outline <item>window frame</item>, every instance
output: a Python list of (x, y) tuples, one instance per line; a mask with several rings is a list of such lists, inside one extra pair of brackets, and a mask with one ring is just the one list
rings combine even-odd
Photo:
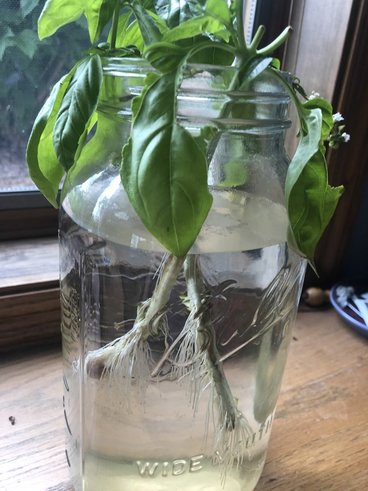
[(57, 236), (58, 222), (58, 210), (53, 207), (40, 192), (36, 191), (8, 192), (0, 193), (0, 241), (18, 239), (51, 236)]
[[(366, 27), (366, 20), (368, 16), (368, 3), (357, 0), (353, 0), (343, 52), (332, 101), (335, 109), (343, 114), (347, 123), (347, 131), (352, 135), (350, 143), (341, 146), (337, 152), (331, 151), (328, 157), (328, 163), (331, 185), (345, 185), (345, 190), (335, 214), (319, 245), (316, 258), (320, 277), (314, 281), (324, 287), (328, 287), (344, 278), (349, 278), (351, 273), (345, 266), (350, 252), (354, 247), (354, 241), (359, 240), (354, 233), (360, 226), (367, 227), (366, 221), (358, 222), (364, 195), (368, 186), (368, 147), (367, 143), (368, 125), (365, 110), (368, 105), (368, 93), (366, 89), (368, 82), (368, 66), (366, 62), (368, 54), (368, 31)], [(367, 271), (362, 270), (359, 274), (367, 279)]]

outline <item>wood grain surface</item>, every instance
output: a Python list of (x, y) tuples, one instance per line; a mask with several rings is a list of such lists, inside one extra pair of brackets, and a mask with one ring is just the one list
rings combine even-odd
[[(333, 311), (299, 313), (273, 429), (266, 466), (256, 491), (362, 491), (368, 488), (368, 341), (345, 326)], [(64, 426), (62, 404), (61, 358), (60, 351), (56, 349), (29, 353), (21, 358), (3, 358), (0, 367), (0, 491), (71, 491), (64, 451)], [(12, 415), (14, 424), (9, 419)]]
[(19, 353), (23, 348), (36, 347), (40, 345), (60, 343), (61, 338), (60, 329), (60, 293), (59, 288), (45, 289), (8, 295), (0, 295), (0, 354), (13, 351)]
[(53, 344), (60, 343), (60, 303), (58, 263), (59, 265), (57, 238), (41, 238), (18, 241), (8, 241), (0, 243), (0, 354), (13, 351), (18, 353), (26, 347), (35, 347), (41, 344)]
[(5, 241), (0, 244), (0, 259), (1, 263), (0, 284), (0, 289), (3, 294), (8, 293), (19, 292), (19, 287), (31, 284), (33, 289), (35, 289), (35, 284), (49, 284), (58, 280), (59, 270), (59, 251), (57, 238), (51, 237), (52, 238), (32, 239), (17, 241)]

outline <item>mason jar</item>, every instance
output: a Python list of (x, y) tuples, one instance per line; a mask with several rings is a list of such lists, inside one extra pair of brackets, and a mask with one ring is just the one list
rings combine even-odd
[[(147, 73), (152, 70), (144, 60), (127, 59), (106, 59), (104, 66), (104, 85), (98, 108), (97, 126), (79, 157), (80, 165), (70, 171), (63, 188), (60, 226), (62, 325), (64, 369), (64, 411), (67, 437), (66, 454), (75, 491), (252, 491), (262, 472), (306, 263), (289, 248), (287, 241), (288, 221), (284, 197), (284, 184), (288, 163), (284, 148), (284, 136), (289, 124), (287, 117), (288, 97), (269, 70), (239, 89), (231, 88), (236, 72), (234, 67), (189, 65), (178, 93), (177, 121), (195, 136), (207, 134), (208, 185), (213, 198), (213, 205), (197, 238), (187, 256), (178, 263), (146, 229), (130, 204), (120, 180), (121, 152), (131, 133), (131, 100), (141, 93)], [(147, 302), (154, 296), (163, 275), (172, 267), (172, 282), (165, 307), (158, 312), (151, 324), (160, 323), (160, 329), (152, 328), (144, 339), (135, 339), (135, 326)]]

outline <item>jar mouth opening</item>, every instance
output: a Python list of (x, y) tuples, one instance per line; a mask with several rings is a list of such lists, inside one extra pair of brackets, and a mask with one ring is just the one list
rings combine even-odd
[[(188, 63), (185, 69), (183, 83), (181, 87), (188, 93), (192, 91), (195, 93), (202, 90), (208, 92), (222, 92), (226, 91), (227, 94), (239, 95), (249, 97), (266, 95), (274, 98), (281, 97), (289, 102), (289, 97), (284, 88), (272, 77), (274, 82), (273, 86), (274, 90), (262, 90), (260, 86), (250, 90), (245, 88), (240, 90), (230, 90), (227, 86), (210, 87), (202, 88), (198, 86), (194, 87), (188, 83), (188, 80), (199, 81), (208, 81), (217, 77), (231, 77), (231, 75), (236, 73), (237, 68), (233, 65), (220, 65), (210, 64)], [(121, 77), (141, 74), (144, 78), (147, 73), (159, 73), (146, 59), (134, 57), (105, 57), (102, 61), (104, 74), (112, 76)], [(287, 80), (290, 73), (280, 71)], [(253, 80), (262, 79), (262, 74)], [(266, 73), (270, 74), (269, 70), (266, 69)]]
[[(231, 82), (236, 75), (238, 69), (234, 66), (191, 63), (185, 67), (184, 76), (177, 97), (178, 104), (177, 109), (178, 119), (203, 126), (210, 122), (214, 123), (217, 127), (243, 129), (254, 127), (266, 129), (274, 127), (280, 130), (288, 128), (291, 124), (287, 116), (288, 106), (290, 99), (284, 87), (272, 74), (270, 70), (266, 70), (256, 77), (245, 87), (238, 89), (231, 89)], [(119, 107), (119, 100), (124, 102), (119, 112), (123, 116), (130, 116), (130, 104), (126, 105), (132, 98), (140, 94), (143, 89), (145, 78), (148, 73), (157, 73), (156, 69), (143, 58), (112, 58), (103, 59), (103, 68), (105, 77), (121, 80), (120, 97), (115, 98), (115, 102)], [(237, 108), (234, 114), (225, 119), (221, 117), (219, 109), (225, 105), (230, 105)], [(238, 119), (235, 114), (242, 114)]]

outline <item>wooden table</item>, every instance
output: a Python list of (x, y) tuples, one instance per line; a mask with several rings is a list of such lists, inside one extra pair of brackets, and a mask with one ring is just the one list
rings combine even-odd
[[(262, 477), (256, 491), (363, 491), (368, 488), (368, 341), (345, 326), (332, 311), (299, 313), (273, 429), (267, 461)], [(41, 351), (15, 358), (3, 359), (0, 368), (0, 491), (71, 491), (64, 451), (64, 426), (61, 396), (62, 392), (60, 351), (55, 349)], [(9, 419), (13, 415), (13, 424)]]

